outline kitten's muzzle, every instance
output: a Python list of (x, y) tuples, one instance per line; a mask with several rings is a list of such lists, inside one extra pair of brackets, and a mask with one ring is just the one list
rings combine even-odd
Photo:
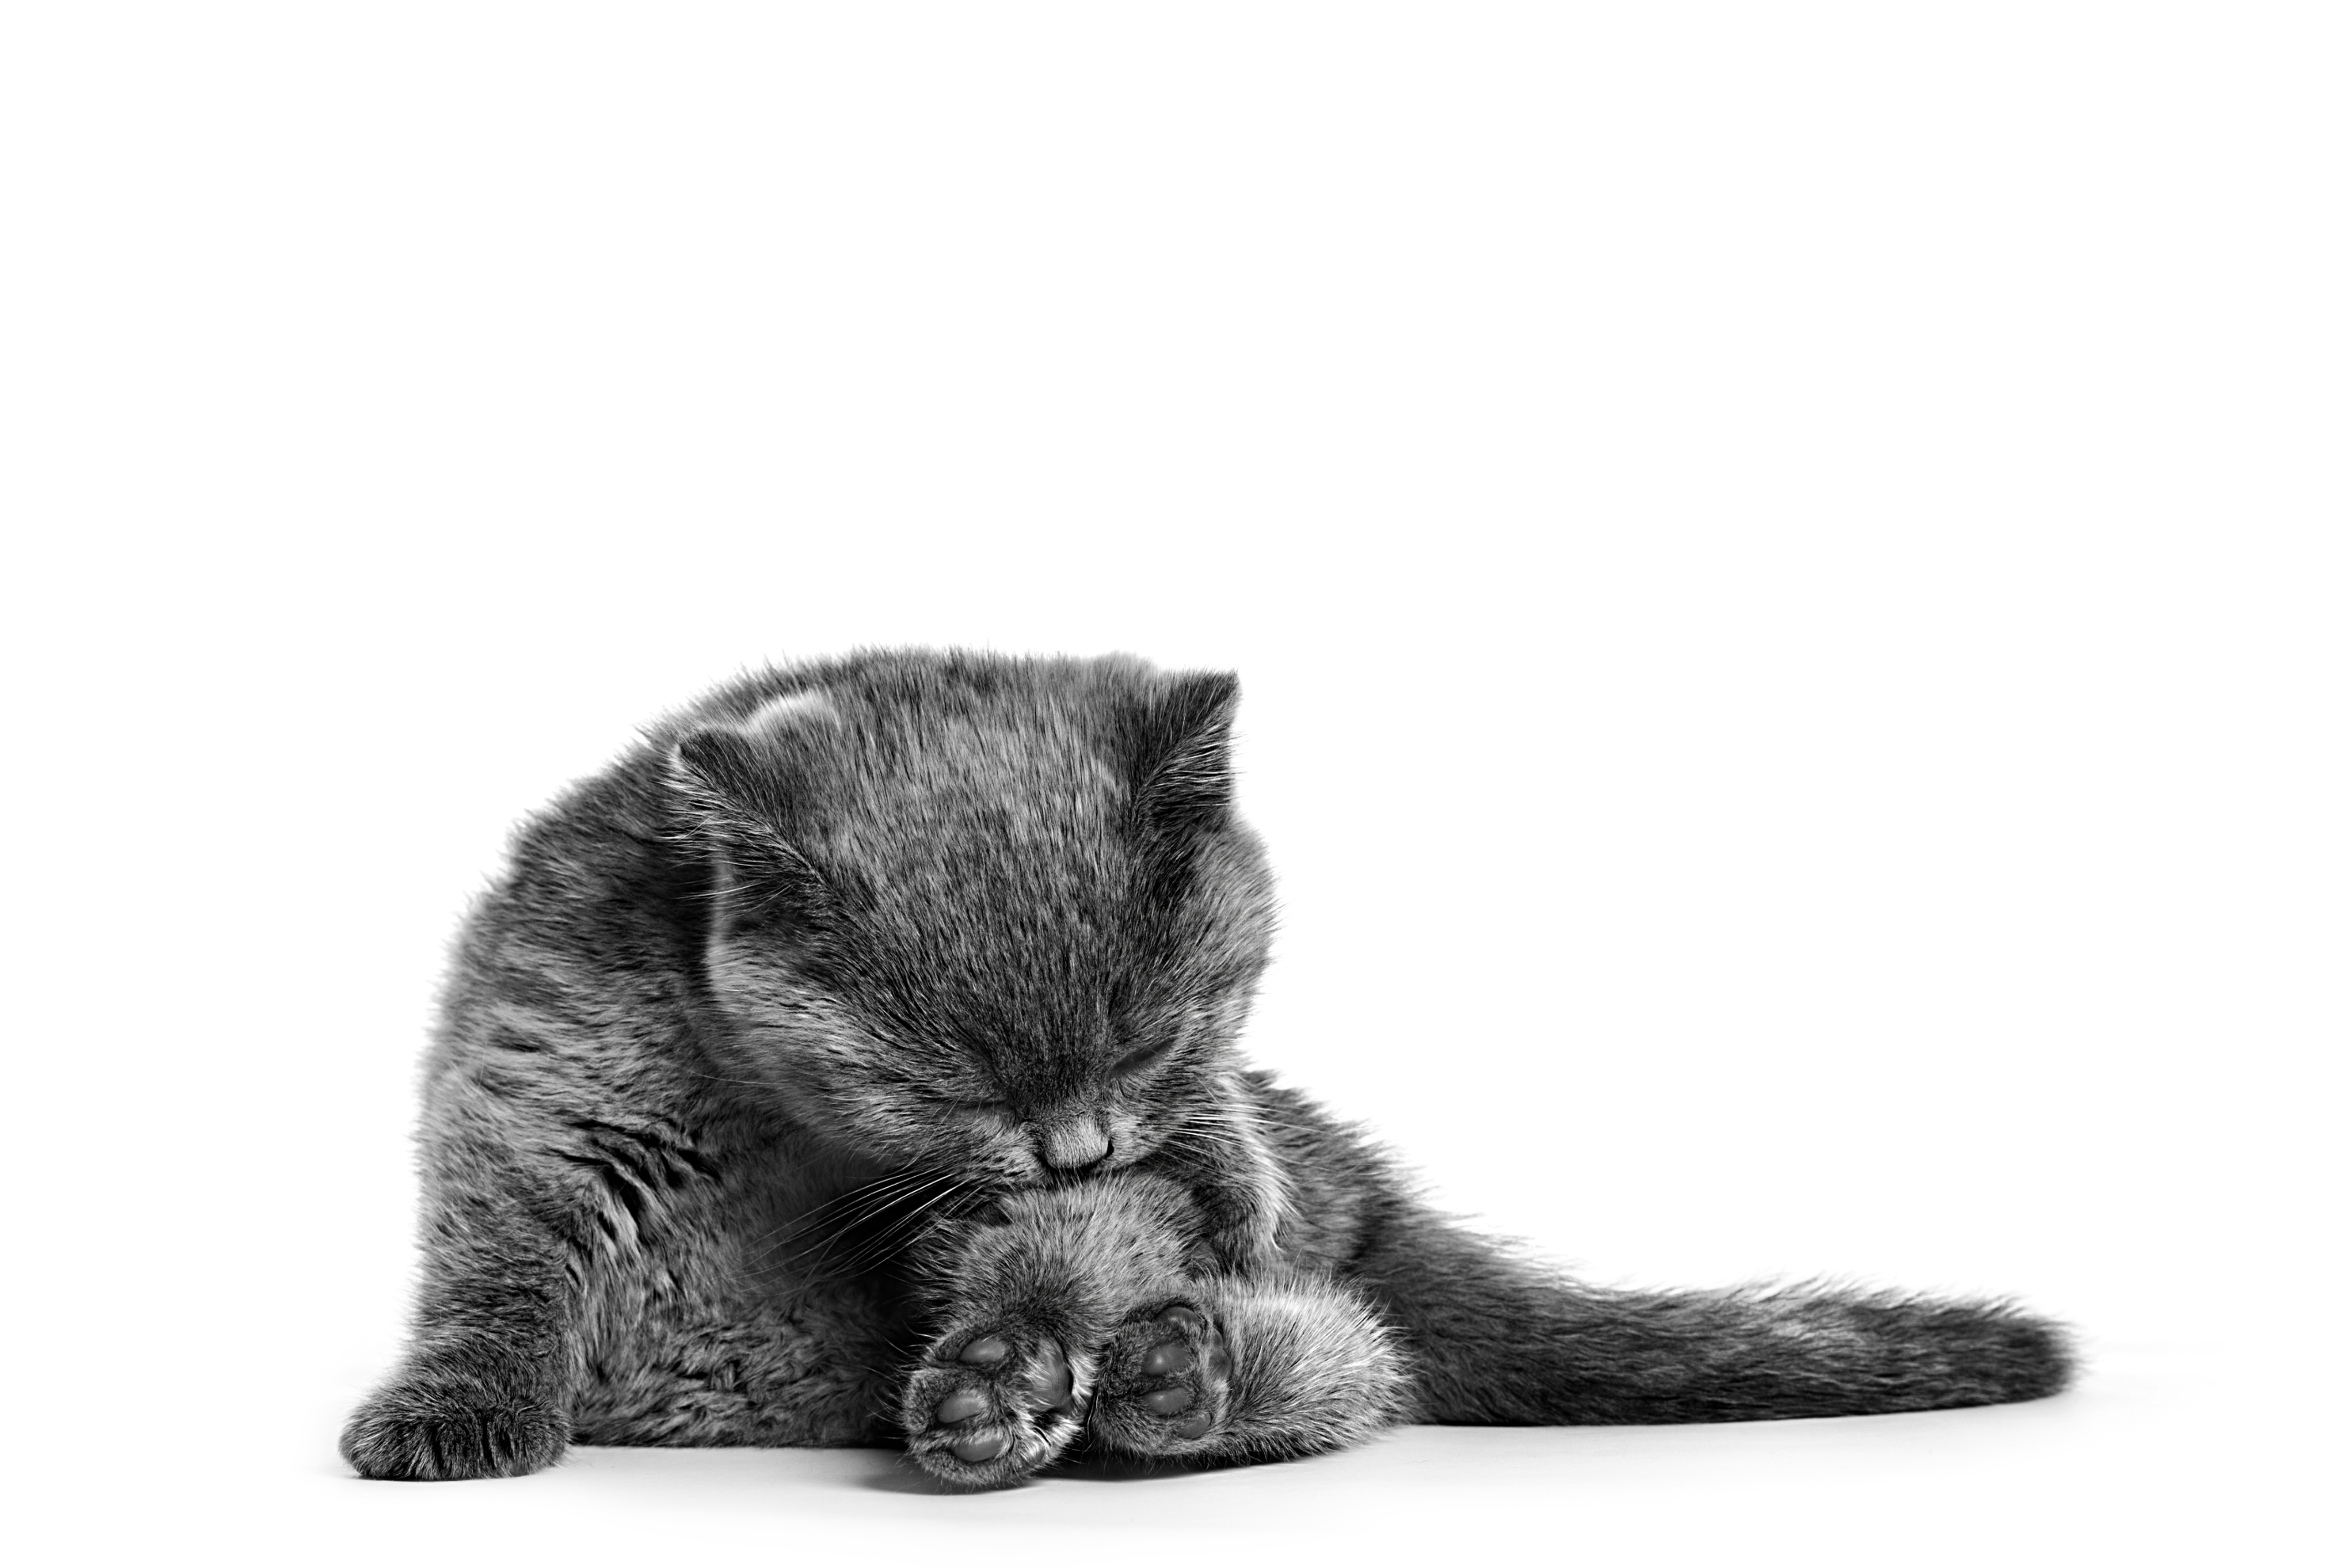
[(1087, 1115), (1041, 1129), (1036, 1141), (1042, 1163), (1054, 1176), (1077, 1171), (1099, 1163), (1112, 1152), (1112, 1140), (1095, 1117)]

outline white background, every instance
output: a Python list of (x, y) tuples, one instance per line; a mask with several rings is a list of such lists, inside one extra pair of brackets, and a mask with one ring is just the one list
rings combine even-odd
[[(2294, 1492), (2314, 1484), (2322, 828), (2322, 47), (2316, 9), (2297, 5), (113, 5), (18, 4), (0, 24), (0, 440), (5, 442), (11, 1033), (10, 1535), (36, 1561), (743, 1561), (1065, 1549), (1180, 1559), (1416, 1554), (1612, 1561), (2292, 1561)], [(1406, 1433), (1363, 1452), (1294, 1467), (939, 1498), (876, 1454), (593, 1452), (532, 1480), (434, 1488), (360, 1484), (332, 1451), (338, 1419), (395, 1350), (409, 1266), (411, 1077), (445, 938), (516, 817), (623, 746), (637, 724), (746, 665), (883, 642), (1146, 656), (1243, 673), (1242, 788), (1281, 873), (1284, 933), (1252, 1051), (1384, 1134), (1454, 1207), (1603, 1279), (1698, 1284), (1784, 1274), (2016, 1293), (2080, 1325), (2091, 1371), (2067, 1398), (2010, 1410), (1688, 1432)]]

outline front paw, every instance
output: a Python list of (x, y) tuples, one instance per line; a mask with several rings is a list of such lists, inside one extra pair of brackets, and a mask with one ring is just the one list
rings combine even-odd
[(461, 1377), (435, 1376), (424, 1371), (402, 1374), (360, 1406), (341, 1435), (340, 1452), (361, 1476), (382, 1479), (443, 1480), (517, 1476), (537, 1471), (556, 1461), (566, 1445), (570, 1425), (564, 1411)]
[(1057, 1339), (1034, 1332), (986, 1329), (957, 1331), (940, 1339), (909, 1380), (902, 1413), (911, 1451), (921, 1467), (945, 1480), (967, 1488), (986, 1489), (1016, 1481), (1054, 1460), (1079, 1429), (1076, 1371)]
[(1153, 1313), (1126, 1321), (1110, 1347), (1090, 1415), (1093, 1430), (1109, 1447), (1154, 1455), (1188, 1455), (1204, 1452), (1226, 1424), (1233, 1392), (1233, 1370), (1224, 1338), (1206, 1313), (1187, 1302), (1173, 1302)]

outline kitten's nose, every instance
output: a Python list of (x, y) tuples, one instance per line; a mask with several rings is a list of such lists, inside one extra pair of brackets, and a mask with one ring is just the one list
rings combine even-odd
[(1097, 1162), (1111, 1152), (1111, 1142), (1094, 1117), (1085, 1116), (1071, 1122), (1045, 1127), (1040, 1136), (1042, 1162), (1053, 1171), (1074, 1171)]

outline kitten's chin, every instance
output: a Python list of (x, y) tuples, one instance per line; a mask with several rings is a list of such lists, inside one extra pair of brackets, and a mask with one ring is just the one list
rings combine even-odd
[(1135, 1162), (1111, 1156), (1081, 1167), (1065, 1170), (1045, 1170), (1033, 1173), (1024, 1190), (1041, 1191), (1060, 1191), (1113, 1178), (1131, 1169)]

